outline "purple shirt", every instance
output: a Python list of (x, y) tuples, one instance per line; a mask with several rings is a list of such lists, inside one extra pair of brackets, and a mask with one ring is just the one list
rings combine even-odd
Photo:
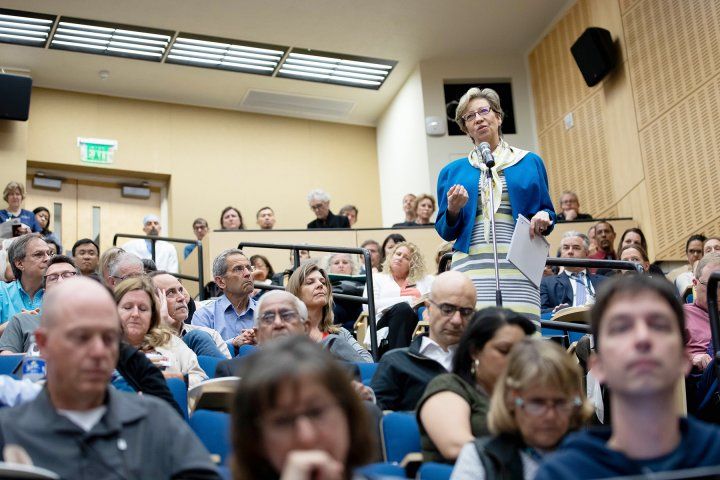
[(683, 304), (685, 315), (685, 330), (687, 339), (686, 348), (691, 357), (700, 354), (706, 353), (711, 340), (711, 331), (709, 321), (709, 313), (693, 303), (694, 304)]

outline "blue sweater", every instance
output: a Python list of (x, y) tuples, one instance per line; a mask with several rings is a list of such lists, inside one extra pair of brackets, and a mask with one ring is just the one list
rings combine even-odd
[[(444, 167), (438, 176), (437, 196), (439, 203), (439, 208), (435, 227), (440, 236), (447, 241), (455, 240), (454, 249), (468, 254), (472, 231), (477, 213), (479, 190), (480, 170), (472, 166), (466, 157), (454, 161)], [(540, 211), (545, 211), (549, 214), (552, 224), (543, 234), (548, 235), (552, 230), (556, 221), (556, 214), (549, 194), (547, 174), (542, 159), (531, 151), (516, 164), (503, 170), (507, 185), (513, 219), (516, 220), (520, 214), (530, 219)], [(467, 203), (461, 210), (455, 223), (449, 224), (447, 217), (447, 192), (455, 184), (463, 184), (469, 195)]]
[[(680, 419), (681, 441), (677, 448), (668, 454), (650, 460), (634, 460), (620, 452), (609, 449), (606, 444), (612, 434), (609, 428), (598, 428), (569, 435), (561, 445), (559, 449), (544, 460), (534, 480), (596, 479), (620, 476), (645, 474), (649, 472), (669, 471), (709, 466), (720, 465), (720, 428), (689, 417), (685, 419)], [(647, 438), (648, 443), (654, 441)]]

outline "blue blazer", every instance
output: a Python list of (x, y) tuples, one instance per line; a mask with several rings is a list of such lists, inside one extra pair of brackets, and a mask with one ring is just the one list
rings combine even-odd
[[(565, 273), (553, 276), (543, 277), (541, 281), (540, 291), (541, 301), (541, 313), (551, 312), (556, 306), (564, 303), (572, 306), (574, 302), (574, 295), (571, 281)], [(588, 274), (588, 279), (591, 284), (594, 291), (597, 291), (598, 286), (609, 277), (601, 275)]]
[[(479, 191), (480, 170), (472, 166), (466, 157), (454, 161), (444, 167), (438, 176), (437, 195), (439, 206), (435, 227), (440, 236), (447, 241), (455, 240), (454, 249), (468, 254), (472, 230), (476, 219)], [(543, 235), (548, 235), (553, 229), (556, 222), (556, 214), (549, 194), (547, 174), (542, 159), (530, 151), (524, 158), (514, 165), (503, 170), (506, 180), (512, 213), (514, 221), (521, 214), (530, 220), (538, 211), (547, 211), (552, 223)], [(454, 184), (462, 184), (469, 194), (468, 202), (461, 210), (455, 224), (450, 224), (447, 219), (447, 192)]]

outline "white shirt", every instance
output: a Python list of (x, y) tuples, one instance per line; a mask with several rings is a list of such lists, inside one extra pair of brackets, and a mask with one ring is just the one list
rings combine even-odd
[[(166, 271), (170, 273), (179, 273), (177, 251), (173, 245), (164, 241), (157, 241), (155, 244), (155, 263), (158, 270)], [(132, 253), (143, 259), (151, 259), (151, 255), (147, 243), (144, 239), (134, 239), (121, 246), (125, 251)]]
[[(573, 290), (573, 307), (578, 306), (582, 306), (589, 303), (594, 303), (595, 289), (590, 281), (587, 270), (580, 272), (575, 273), (564, 270), (563, 273), (567, 275), (569, 279), (571, 286)], [(582, 304), (578, 304), (577, 293), (577, 281), (583, 281), (578, 278), (573, 278), (572, 275), (577, 275), (582, 272), (585, 276), (583, 277), (586, 288), (586, 302)]]
[(451, 371), (453, 358), (457, 345), (450, 346), (447, 351), (446, 351), (433, 340), (426, 336), (422, 337), (422, 341), (419, 353), (439, 363), (449, 372)]
[(93, 409), (82, 411), (57, 409), (57, 412), (61, 415), (66, 417), (73, 423), (85, 431), (88, 432), (98, 423), (108, 408), (104, 405), (103, 405)]

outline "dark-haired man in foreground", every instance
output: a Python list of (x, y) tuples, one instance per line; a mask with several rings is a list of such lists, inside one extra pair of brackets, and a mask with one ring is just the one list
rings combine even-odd
[(638, 275), (626, 275), (606, 282), (591, 312), (591, 327), (595, 340), (596, 353), (590, 358), (590, 366), (596, 378), (611, 389), (611, 429), (604, 427), (570, 435), (555, 454), (546, 458), (535, 479), (605, 478), (720, 465), (720, 429), (691, 418), (680, 417), (676, 403), (675, 387), (691, 369), (691, 361), (685, 350), (685, 334), (683, 310), (669, 282)]

